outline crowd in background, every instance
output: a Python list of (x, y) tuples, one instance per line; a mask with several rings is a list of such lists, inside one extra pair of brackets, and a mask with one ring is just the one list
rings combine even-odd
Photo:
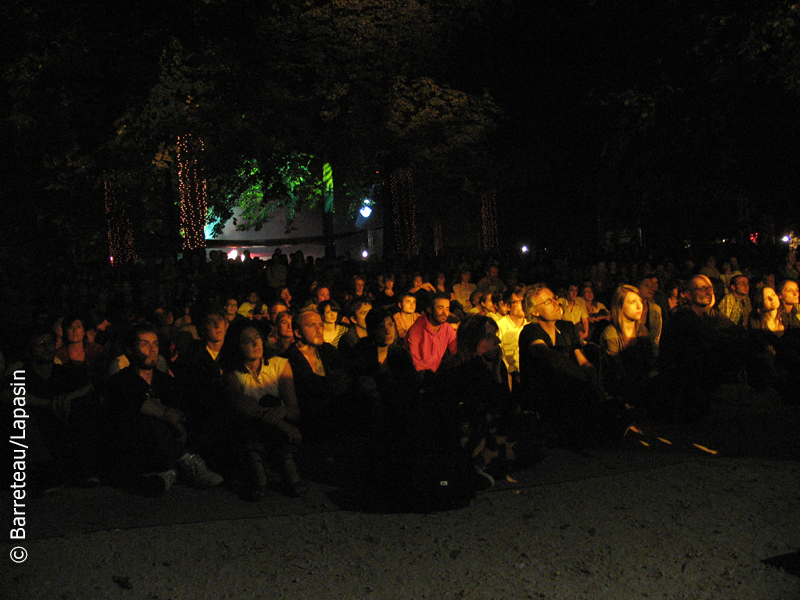
[[(32, 477), (40, 491), (64, 482), (92, 485), (102, 478), (121, 483), (137, 481), (147, 493), (163, 493), (180, 477), (198, 487), (213, 487), (228, 479), (247, 499), (262, 499), (275, 479), (282, 492), (296, 497), (306, 493), (305, 473), (326, 471), (335, 479), (384, 472), (389, 464), (398, 475), (433, 461), (476, 488), (492, 484), (493, 477), (542, 459), (547, 444), (592, 445), (619, 438), (633, 422), (698, 420), (709, 412), (711, 393), (726, 381), (774, 391), (793, 402), (799, 371), (798, 269), (795, 252), (785, 247), (697, 257), (571, 260), (549, 254), (504, 256), (454, 254), (394, 262), (315, 259), (278, 250), (267, 260), (201, 252), (125, 266), (77, 265), (68, 270), (46, 269), (25, 288), (5, 282), (6, 312), (0, 366), (8, 382), (24, 375), (31, 441)], [(3, 404), (12, 408), (14, 397), (7, 385)]]

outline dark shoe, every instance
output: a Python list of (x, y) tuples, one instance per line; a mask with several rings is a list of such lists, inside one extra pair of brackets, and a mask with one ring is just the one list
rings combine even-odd
[(141, 483), (143, 492), (149, 496), (156, 497), (164, 495), (177, 480), (177, 473), (173, 468), (167, 471), (158, 473), (151, 473), (143, 475)]

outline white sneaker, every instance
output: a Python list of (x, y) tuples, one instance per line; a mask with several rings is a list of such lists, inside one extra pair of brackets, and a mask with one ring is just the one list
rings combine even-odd
[(179, 459), (177, 463), (182, 473), (189, 481), (194, 486), (200, 488), (208, 488), (216, 486), (223, 482), (224, 478), (220, 475), (208, 469), (204, 461), (199, 455), (187, 453)]
[(143, 475), (143, 484), (145, 493), (154, 496), (160, 496), (166, 493), (177, 480), (177, 473), (174, 468), (167, 471), (158, 473), (155, 472)]

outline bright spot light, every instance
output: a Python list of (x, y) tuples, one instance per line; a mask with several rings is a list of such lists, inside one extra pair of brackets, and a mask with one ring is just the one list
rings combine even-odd
[(112, 265), (114, 262), (114, 257), (112, 256), (110, 256), (109, 259)]
[(529, 249), (528, 246), (524, 245), (521, 248), (521, 252), (524, 253), (528, 253)]
[(791, 237), (788, 235), (787, 235), (782, 238), (782, 241), (787, 242), (787, 243), (791, 241)]
[(361, 254), (362, 257), (366, 259), (369, 255), (369, 253), (367, 250), (363, 250)]
[(359, 212), (362, 217), (367, 218), (371, 215), (372, 211), (371, 207), (370, 207), (366, 205), (361, 208)]
[(231, 259), (235, 260), (238, 256), (238, 252), (236, 249), (232, 249), (227, 255), (229, 259)]

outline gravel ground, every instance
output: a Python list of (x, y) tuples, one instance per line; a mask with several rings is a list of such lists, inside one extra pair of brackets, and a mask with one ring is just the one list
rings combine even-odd
[[(0, 568), (0, 597), (20, 599), (97, 599), (308, 598), (451, 599), (465, 598), (628, 599), (632, 598), (794, 600), (800, 599), (800, 499), (797, 446), (798, 411), (751, 396), (700, 424), (668, 431), (674, 446), (658, 449), (631, 443), (587, 456), (556, 450), (542, 463), (476, 497), (468, 507), (434, 514), (377, 514), (345, 509), (332, 500), (331, 489), (314, 483), (310, 497), (297, 501), (274, 496), (257, 505), (244, 503), (228, 490), (197, 491), (178, 487), (163, 499), (142, 499), (108, 488), (66, 491), (35, 501), (28, 512), (35, 535), (23, 544), (30, 556), (22, 565), (9, 561), (11, 544), (4, 544)], [(784, 554), (793, 558), (785, 569), (762, 562)], [(693, 439), (720, 451), (716, 456), (701, 452), (691, 445)], [(191, 511), (200, 502), (213, 505), (213, 513)]]

